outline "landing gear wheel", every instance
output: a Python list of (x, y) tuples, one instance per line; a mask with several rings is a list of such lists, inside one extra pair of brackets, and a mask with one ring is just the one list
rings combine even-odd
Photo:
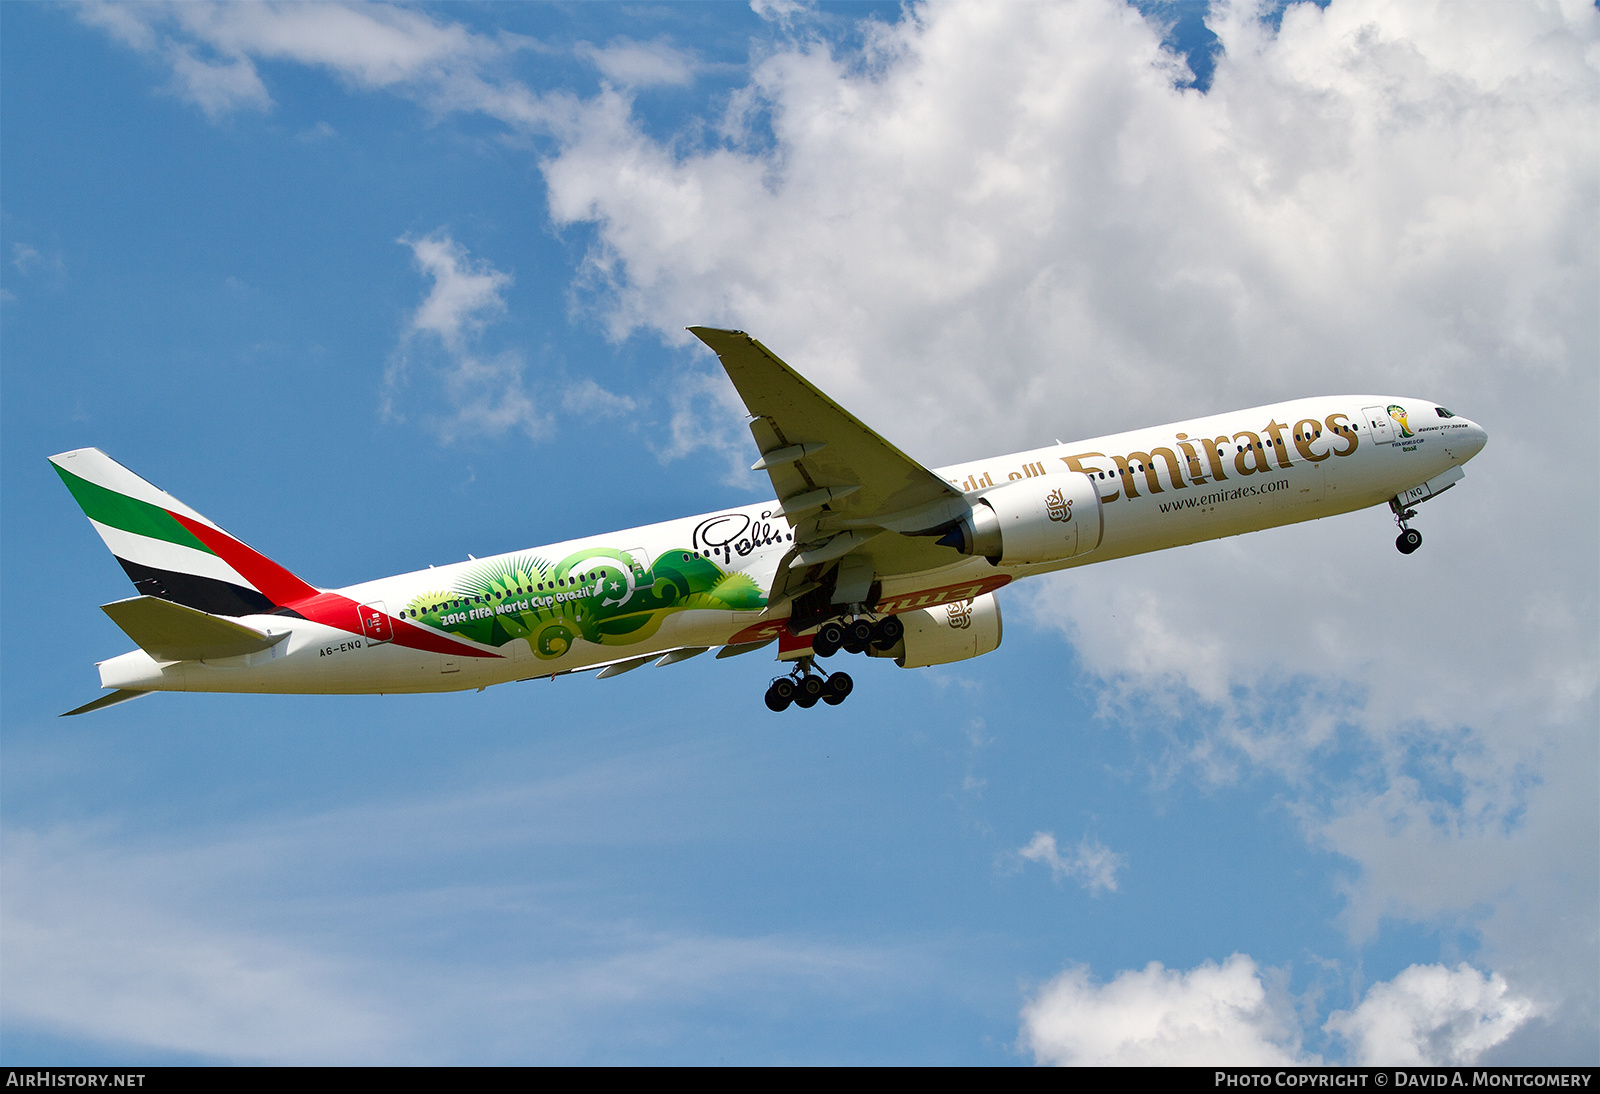
[(815, 675), (808, 675), (799, 682), (794, 702), (801, 707), (807, 709), (815, 705), (826, 693), (826, 684), (823, 677)]
[(846, 651), (852, 654), (859, 654), (865, 652), (868, 646), (872, 641), (874, 633), (874, 626), (870, 621), (863, 619), (856, 619), (845, 628), (846, 634), (843, 647)]
[(829, 705), (836, 706), (843, 702), (853, 690), (853, 680), (847, 673), (839, 672), (831, 675), (827, 681), (827, 693), (824, 697), (824, 701)]
[(812, 647), (814, 655), (825, 658), (833, 656), (844, 643), (846, 636), (844, 628), (838, 622), (829, 622), (821, 627), (813, 638)]
[(904, 624), (895, 616), (888, 616), (878, 621), (873, 629), (872, 646), (880, 651), (887, 651), (900, 641), (904, 633)]
[(1422, 535), (1418, 530), (1408, 528), (1401, 531), (1396, 540), (1396, 547), (1403, 554), (1408, 555), (1416, 551), (1422, 545)]
[(769, 709), (775, 712), (780, 712), (786, 709), (795, 699), (796, 689), (793, 681), (787, 678), (781, 678), (772, 682), (767, 691), (765, 697), (765, 702)]

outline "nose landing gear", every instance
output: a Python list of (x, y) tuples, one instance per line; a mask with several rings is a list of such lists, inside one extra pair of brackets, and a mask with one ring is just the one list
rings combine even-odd
[(816, 670), (813, 658), (805, 657), (796, 661), (796, 667), (789, 675), (775, 679), (766, 691), (765, 701), (769, 709), (775, 712), (782, 712), (792, 703), (804, 709), (814, 706), (819, 700), (831, 706), (836, 706), (843, 702), (853, 690), (853, 680), (847, 673), (841, 672), (825, 675)]
[(1421, 532), (1409, 527), (1407, 522), (1416, 516), (1416, 510), (1403, 507), (1397, 498), (1390, 501), (1390, 506), (1395, 515), (1400, 532), (1395, 541), (1396, 548), (1404, 555), (1408, 555), (1419, 549), (1422, 543)]

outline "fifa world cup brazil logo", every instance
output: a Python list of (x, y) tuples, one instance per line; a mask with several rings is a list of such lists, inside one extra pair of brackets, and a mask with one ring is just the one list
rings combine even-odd
[(1071, 521), (1071, 509), (1072, 501), (1065, 499), (1061, 490), (1058, 488), (1051, 491), (1046, 498), (1046, 506), (1048, 518), (1052, 521), (1061, 522)]
[(1415, 436), (1409, 429), (1407, 419), (1407, 413), (1404, 408), (1398, 405), (1391, 405), (1386, 408), (1389, 415), (1400, 427), (1400, 434), (1402, 438), (1409, 438)]
[(965, 629), (970, 627), (972, 618), (972, 602), (970, 601), (954, 602), (947, 605), (948, 625), (954, 629)]

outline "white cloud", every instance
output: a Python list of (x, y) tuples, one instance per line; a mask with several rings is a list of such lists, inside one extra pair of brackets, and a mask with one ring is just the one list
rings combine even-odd
[[(1022, 1010), (1021, 1044), (1041, 1063), (1082, 1066), (1171, 1065), (1261, 1066), (1323, 1063), (1319, 1057), (1302, 1050), (1303, 1031), (1293, 1001), (1272, 987), (1249, 956), (1236, 953), (1219, 966), (1208, 961), (1187, 972), (1166, 969), (1159, 963), (1121, 973), (1104, 985), (1094, 984), (1087, 968), (1072, 967), (1040, 989)], [(1344, 1064), (1364, 1066), (1425, 1066), (1479, 1062), (1484, 1053), (1503, 1043), (1537, 1011), (1532, 1001), (1512, 993), (1501, 974), (1484, 975), (1464, 963), (1453, 970), (1439, 965), (1412, 965), (1390, 981), (1374, 984), (1353, 1011), (1334, 1011), (1322, 1028), (1342, 1038), (1350, 1050)]]
[(257, 67), (260, 62), (290, 62), (323, 68), (358, 87), (395, 90), (436, 111), (477, 110), (514, 124), (534, 124), (543, 110), (524, 85), (496, 71), (508, 56), (534, 43), (511, 34), (485, 38), (456, 23), (437, 21), (419, 10), (383, 4), (223, 3), (198, 2), (172, 5), (93, 3), (77, 8), (79, 19), (103, 30), (134, 49), (160, 59), (173, 69), (175, 89), (198, 104), (213, 120), (242, 109), (269, 110), (273, 101)]
[(765, 21), (786, 22), (801, 14), (815, 11), (815, 4), (809, 0), (750, 0), (751, 10)]
[(597, 67), (605, 78), (620, 87), (637, 88), (656, 86), (685, 86), (692, 82), (697, 67), (693, 57), (663, 41), (641, 42), (619, 37), (602, 48), (585, 43), (579, 45), (578, 52)]
[(167, 58), (187, 94), (213, 121), (240, 109), (269, 110), (272, 100), (253, 63), (247, 57), (237, 56), (225, 61), (209, 61), (198, 57), (187, 46), (173, 46), (168, 51)]
[(466, 250), (441, 230), (419, 239), (404, 236), (398, 241), (411, 248), (419, 270), (432, 280), (432, 288), (412, 319), (412, 331), (435, 334), (449, 349), (458, 350), (467, 336), (482, 330), (488, 321), (505, 311), (503, 291), (514, 283), (514, 276), (497, 270), (489, 262), (469, 260)]
[(684, 787), (698, 786), (689, 799), (714, 799), (737, 756), (709, 764), (690, 747), (617, 755), (574, 767), (505, 757), (504, 772), (544, 771), (533, 780), (510, 777), (439, 794), (358, 803), (323, 812), (236, 819), (227, 829), (132, 835), (121, 824), (3, 830), (0, 953), (6, 972), (0, 1015), (6, 1029), (247, 1062), (292, 1064), (577, 1062), (682, 1040), (700, 1006), (739, 1011), (788, 1009), (817, 996), (828, 1009), (922, 993), (938, 954), (913, 944), (849, 944), (788, 933), (721, 933), (631, 911), (581, 866), (601, 847), (631, 848), (702, 837), (721, 820), (685, 809)]
[(523, 358), (515, 350), (489, 354), (479, 348), (480, 335), (488, 324), (505, 311), (503, 291), (515, 283), (512, 275), (470, 258), (466, 250), (441, 230), (421, 238), (402, 237), (399, 242), (411, 248), (417, 267), (433, 284), (413, 316), (385, 372), (382, 393), (382, 414), (390, 420), (405, 420), (402, 404), (411, 402), (406, 390), (421, 379), (423, 390), (419, 401), (434, 408), (424, 413), (424, 418), (445, 444), (474, 433), (496, 435), (517, 427), (535, 439), (549, 429), (548, 417), (539, 410), (525, 383)]
[(12, 242), (12, 265), (22, 276), (30, 276), (39, 272), (58, 276), (65, 272), (65, 263), (63, 257), (58, 253), (46, 255), (33, 245), (25, 242)]
[(1059, 851), (1054, 834), (1041, 831), (1035, 833), (1030, 843), (1016, 852), (1021, 858), (1046, 865), (1057, 882), (1066, 879), (1075, 880), (1093, 895), (1117, 890), (1116, 871), (1126, 864), (1126, 857), (1111, 850), (1097, 840), (1087, 835), (1080, 840), (1075, 850), (1068, 856), (1063, 856)]
[(562, 397), (562, 408), (569, 412), (610, 417), (617, 417), (631, 412), (637, 408), (633, 399), (610, 392), (588, 377), (568, 386)]
[(171, 883), (171, 862), (147, 855), (122, 856), (79, 840), (12, 830), (5, 835), (7, 883), (4, 894), (7, 1021), (98, 1039), (249, 1061), (320, 1063), (392, 1060), (403, 1044), (381, 999), (349, 988), (350, 965), (241, 927), (219, 925), (212, 916), (163, 907), (140, 868)]
[[(1217, 4), (1209, 20), (1222, 45), (1209, 93), (1180, 89), (1182, 65), (1131, 7), (1108, 0), (1073, 5), (913, 5), (896, 24), (869, 24), (861, 53), (838, 56), (816, 38), (775, 44), (711, 127), (728, 139), (712, 146), (650, 136), (625, 91), (540, 95), (497, 71), (518, 40), (486, 37), (408, 9), (238, 5), (86, 9), (84, 16), (134, 48), (211, 66), (216, 104), (260, 105), (247, 67), (267, 58), (323, 65), (359, 86), (389, 88), (439, 111), (473, 110), (556, 137), (543, 165), (553, 221), (595, 230), (584, 274), (588, 298), (615, 337), (642, 329), (687, 346), (686, 322), (746, 328), (897, 443), (929, 463), (1313, 393), (1375, 391), (1436, 398), (1484, 422), (1492, 439), (1461, 487), (1423, 509), (1424, 551), (1400, 559), (1385, 514), (1369, 513), (1114, 564), (1050, 581), (1036, 601), (1036, 618), (1066, 634), (1101, 685), (1102, 711), (1169, 735), (1166, 775), (1193, 769), (1218, 782), (1264, 771), (1288, 783), (1310, 839), (1352, 860), (1348, 924), (1363, 938), (1388, 914), (1482, 927), (1487, 956), (1543, 998), (1579, 1000), (1563, 1020), (1586, 1045), (1595, 1021), (1595, 739), (1600, 505), (1587, 479), (1600, 354), (1600, 137), (1594, 124), (1600, 13), (1584, 2), (1471, 5), (1344, 0), (1289, 5), (1274, 33), (1251, 3)], [(668, 457), (710, 444), (739, 459), (750, 447), (726, 383), (706, 358), (675, 393)], [(503, 392), (518, 363), (473, 358), (462, 384)], [(472, 414), (533, 427), (532, 405), (490, 400)], [(784, 23), (798, 8), (762, 2), (754, 10)]]
[[(585, 271), (591, 302), (617, 338), (643, 328), (677, 344), (688, 321), (745, 328), (899, 445), (930, 463), (1311, 394), (1374, 391), (1436, 399), (1484, 422), (1492, 438), (1460, 488), (1421, 509), (1422, 553), (1399, 557), (1382, 510), (1119, 562), (1044, 582), (1033, 617), (1067, 635), (1100, 685), (1101, 711), (1161, 743), (1160, 778), (1191, 770), (1220, 783), (1264, 773), (1284, 781), (1310, 841), (1350, 860), (1347, 926), (1363, 940), (1389, 915), (1483, 931), (1486, 957), (1551, 998), (1568, 998), (1571, 1036), (1594, 1026), (1596, 686), (1600, 506), (1588, 480), (1600, 353), (1600, 133), (1592, 122), (1600, 84), (1600, 14), (1589, 4), (1451, 5), (1337, 0), (1288, 6), (1275, 33), (1248, 3), (1218, 5), (1210, 20), (1223, 46), (1209, 93), (1186, 90), (1157, 30), (1122, 3), (912, 6), (898, 23), (871, 28), (861, 54), (837, 55), (818, 39), (781, 43), (762, 59), (720, 123), (729, 143), (697, 147), (651, 136), (621, 93), (581, 103), (544, 166), (553, 219), (597, 232)], [(695, 414), (674, 435), (673, 454), (700, 444), (749, 447)]]
[(1439, 965), (1412, 965), (1388, 982), (1374, 985), (1354, 1011), (1333, 1013), (1324, 1028), (1345, 1038), (1351, 1044), (1352, 1063), (1367, 1066), (1422, 1066), (1476, 1063), (1485, 1052), (1506, 1040), (1536, 1012), (1532, 1001), (1512, 994), (1501, 975), (1485, 976), (1463, 962), (1453, 970)]
[(1251, 957), (1236, 953), (1219, 966), (1209, 961), (1187, 972), (1168, 970), (1156, 961), (1139, 971), (1125, 971), (1105, 985), (1094, 985), (1086, 968), (1071, 968), (1044, 986), (1022, 1011), (1021, 1043), (1040, 1063), (1071, 1066), (1263, 1066), (1321, 1063), (1301, 1055), (1291, 1008), (1273, 1003)]

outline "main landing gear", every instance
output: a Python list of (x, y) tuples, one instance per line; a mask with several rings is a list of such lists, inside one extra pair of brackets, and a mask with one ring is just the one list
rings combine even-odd
[(832, 657), (841, 650), (854, 654), (865, 653), (870, 647), (883, 654), (895, 647), (904, 637), (904, 624), (892, 615), (875, 621), (859, 616), (848, 620), (832, 620), (822, 625), (812, 638), (812, 655), (798, 658), (791, 673), (772, 682), (765, 695), (766, 705), (775, 712), (785, 710), (792, 703), (803, 708), (813, 707), (819, 700), (830, 705), (840, 705), (853, 689), (853, 680), (846, 672), (823, 674), (816, 668), (815, 657)]
[(888, 616), (875, 622), (860, 617), (847, 622), (832, 621), (825, 624), (818, 630), (812, 641), (812, 649), (816, 656), (831, 657), (842, 648), (848, 653), (857, 654), (865, 652), (870, 646), (880, 651), (887, 651), (900, 641), (904, 633), (904, 626), (897, 617)]
[(795, 669), (787, 676), (776, 678), (766, 691), (765, 703), (773, 712), (782, 712), (792, 703), (803, 708), (810, 708), (820, 701), (835, 706), (843, 702), (853, 690), (853, 679), (846, 673), (841, 671), (826, 676), (816, 670), (813, 658), (804, 657), (797, 660)]
[(1416, 511), (1402, 506), (1397, 498), (1390, 501), (1390, 506), (1401, 530), (1395, 541), (1396, 548), (1403, 554), (1408, 555), (1419, 549), (1422, 543), (1421, 532), (1409, 527), (1407, 522), (1416, 516)]

